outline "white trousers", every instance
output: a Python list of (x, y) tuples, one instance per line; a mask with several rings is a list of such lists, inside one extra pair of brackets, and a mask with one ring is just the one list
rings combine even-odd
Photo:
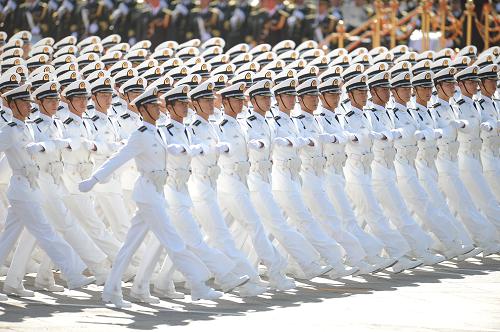
[[(416, 160), (416, 166), (420, 183), (428, 196), (433, 208), (437, 209), (436, 214), (441, 217), (428, 218), (421, 221), (436, 237), (441, 243), (445, 249), (449, 249), (461, 244), (465, 246), (473, 245), (472, 239), (462, 223), (453, 215), (443, 194), (438, 184), (438, 174), (434, 167), (428, 165), (426, 161)], [(425, 212), (430, 207), (423, 202), (420, 206), (410, 206), (414, 211), (418, 211), (417, 217), (422, 213), (429, 214)]]
[(80, 277), (82, 272), (86, 267), (81, 259), (69, 244), (58, 235), (47, 220), (39, 203), (37, 202), (28, 202), (11, 200), (10, 204), (4, 230), (0, 236), (0, 266), (4, 263), (5, 259), (14, 246), (20, 236), (23, 229), (25, 228), (33, 235), (40, 246), (47, 254), (54, 263), (69, 280)]
[[(52, 190), (43, 190), (42, 203), (42, 207), (45, 214), (54, 228), (68, 243), (76, 252), (93, 273), (97, 272), (107, 265), (107, 257), (104, 253), (93, 241), (66, 207), (60, 196), (57, 195), (57, 188), (51, 187)], [(7, 275), (5, 283), (11, 287), (18, 288), (21, 284), (26, 272), (26, 268), (28, 264), (34, 248), (36, 244), (36, 240), (34, 236), (25, 230), (22, 234), (20, 240), (13, 257), (13, 263)], [(45, 254), (38, 272), (46, 278), (51, 272), (51, 264), (45, 260), (50, 258)]]
[(355, 236), (363, 247), (368, 257), (373, 257), (380, 254), (384, 247), (383, 243), (374, 236), (361, 228), (357, 220), (352, 206), (345, 192), (345, 180), (343, 176), (338, 174), (331, 168), (325, 168), (325, 189), (329, 199), (334, 206), (339, 215), (345, 229)]
[(143, 241), (148, 231), (151, 231), (165, 249), (167, 253), (177, 269), (184, 275), (187, 281), (192, 285), (202, 283), (209, 278), (209, 272), (201, 261), (186, 246), (169, 220), (165, 206), (137, 203), (138, 208), (135, 215), (132, 219), (131, 226), (128, 232), (124, 243), (117, 255), (110, 273), (104, 287), (104, 293), (121, 296), (121, 279), (124, 272), (128, 266), (132, 257)]
[(342, 247), (322, 229), (319, 223), (314, 218), (311, 213), (307, 208), (299, 191), (272, 190), (272, 193), (278, 205), (288, 218), (288, 219), (301, 233), (318, 252), (323, 259), (330, 265), (337, 266), (342, 263)]
[[(235, 264), (220, 250), (208, 246), (203, 237), (200, 227), (190, 211), (191, 205), (188, 192), (178, 192), (172, 189), (167, 185), (165, 193), (168, 204), (167, 211), (169, 217), (176, 230), (186, 245), (206, 266), (216, 279), (224, 277), (235, 268)], [(133, 290), (138, 293), (142, 294), (149, 290), (149, 285), (151, 277), (160, 258), (163, 248), (157, 238), (153, 237), (149, 242), (134, 280)], [(179, 198), (185, 196), (184, 200)], [(166, 260), (171, 260), (167, 256)], [(160, 269), (160, 274), (164, 273)]]
[[(459, 162), (460, 177), (464, 183), (465, 186), (469, 192), (475, 205), (479, 208), (483, 215), (487, 218), (489, 222), (496, 226), (498, 232), (500, 232), (500, 205), (494, 194), (488, 184), (487, 179), (483, 176), (482, 167), (479, 160), (460, 152), (458, 160)], [(496, 240), (500, 240), (499, 236)]]
[[(490, 246), (497, 241), (496, 229), (476, 208), (470, 195), (458, 174), (458, 164), (445, 171), (444, 164), (442, 167), (438, 167), (439, 173), (438, 183), (440, 188), (444, 193), (448, 200), (449, 205), (452, 211), (456, 212), (459, 218), (464, 224), (475, 244), (482, 247), (486, 247)], [(439, 164), (439, 157), (437, 162)]]
[[(418, 257), (432, 247), (432, 239), (413, 218), (407, 204), (415, 206), (416, 200), (424, 201), (426, 197), (424, 192), (420, 187), (415, 169), (409, 169), (401, 170), (412, 166), (408, 165), (402, 165), (399, 161), (395, 161), (396, 166), (396, 171), (388, 169), (379, 164), (375, 166), (376, 161), (374, 161), (372, 167), (373, 171), (376, 172), (383, 167), (383, 172), (390, 173), (385, 179), (385, 181), (373, 180), (373, 189), (383, 209), (385, 214), (398, 229), (401, 234), (403, 235), (410, 246), (414, 255)], [(423, 197), (415, 197), (414, 193), (420, 193)], [(396, 172), (397, 174), (397, 183), (396, 180)], [(412, 190), (414, 186), (416, 190)]]
[[(323, 177), (317, 177), (317, 180), (309, 179), (314, 175), (308, 174), (309, 175), (302, 174), (302, 195), (305, 203), (315, 220), (318, 221), (328, 235), (337, 241), (343, 248), (345, 252), (347, 264), (354, 266), (367, 257), (366, 253), (357, 238), (345, 229), (337, 214), (333, 205), (329, 200), (327, 195), (322, 185), (319, 184), (323, 182)], [(306, 184), (310, 181), (318, 185), (311, 186)]]
[(189, 191), (193, 205), (193, 214), (200, 225), (204, 233), (207, 237), (207, 242), (210, 246), (218, 249), (224, 253), (230, 260), (236, 263), (235, 272), (241, 275), (247, 275), (252, 279), (258, 279), (258, 274), (256, 268), (251, 264), (244, 253), (238, 250), (227, 225), (217, 200), (217, 195), (210, 183), (209, 179), (202, 179), (195, 175), (191, 175), (188, 184)]
[(250, 195), (253, 205), (257, 207), (257, 211), (267, 231), (274, 236), (281, 246), (302, 269), (305, 269), (314, 262), (319, 262), (320, 257), (314, 248), (301, 233), (287, 223), (282, 211), (275, 201), (272, 193), (270, 184), (262, 182), (259, 186), (257, 190), (250, 191)]
[[(284, 258), (278, 252), (271, 243), (264, 229), (262, 222), (253, 205), (250, 198), (250, 193), (243, 183), (239, 183), (229, 188), (223, 185), (218, 185), (218, 199), (224, 219), (228, 221), (234, 220), (239, 226), (249, 236), (255, 252), (264, 265), (270, 270), (279, 272), (280, 268), (285, 268)], [(219, 180), (224, 177), (231, 175), (221, 174)]]
[(71, 194), (63, 198), (66, 205), (71, 212), (80, 223), (95, 243), (108, 257), (111, 261), (115, 260), (117, 253), (121, 246), (121, 242), (108, 230), (102, 220), (97, 215), (93, 200), (89, 194)]
[[(371, 176), (362, 170), (358, 170), (358, 172), (352, 172), (363, 178), (351, 178), (351, 173), (349, 172), (346, 173), (346, 191), (348, 196), (351, 200), (355, 207), (359, 221), (363, 221), (367, 223), (371, 232), (380, 240), (384, 243), (385, 249), (390, 256), (397, 259), (403, 256), (409, 252), (410, 248), (404, 237), (392, 226), (387, 218), (383, 213), (378, 201), (377, 200), (371, 182)], [(357, 162), (352, 162), (348, 159), (346, 167), (357, 167)]]

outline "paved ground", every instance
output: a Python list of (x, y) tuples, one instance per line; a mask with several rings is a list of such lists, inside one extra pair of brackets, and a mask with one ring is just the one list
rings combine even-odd
[[(382, 273), (364, 278), (346, 278), (339, 282), (318, 278), (306, 283), (300, 283), (298, 289), (284, 293), (269, 293), (257, 298), (243, 300), (232, 295), (225, 295), (219, 302), (201, 301), (190, 304), (189, 297), (181, 301), (163, 301), (158, 305), (135, 305), (130, 309), (117, 309), (100, 304), (99, 289), (96, 285), (80, 291), (67, 291), (63, 293), (36, 293), (36, 298), (27, 300), (11, 298), (8, 302), (0, 303), (0, 331), (115, 331), (128, 329), (143, 330), (164, 330), (167, 326), (169, 331), (215, 331), (271, 331), (401, 331), (500, 331), (500, 255), (485, 259), (473, 259), (457, 264), (447, 262), (432, 268), (423, 268), (397, 275)], [(29, 278), (27, 283), (28, 289), (33, 280)]]

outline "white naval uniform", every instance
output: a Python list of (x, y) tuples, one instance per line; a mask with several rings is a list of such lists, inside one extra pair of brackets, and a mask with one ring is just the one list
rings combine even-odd
[[(12, 172), (8, 164), (7, 158), (3, 152), (0, 155), (0, 219), (0, 230), (3, 229), (4, 224), (6, 217), (9, 204), (8, 199), (6, 195), (7, 189)], [(1, 104), (0, 100), (0, 129), (7, 125), (8, 123), (12, 121), (12, 110), (6, 106)]]
[[(136, 207), (134, 202), (132, 199), (132, 192), (136, 178), (139, 176), (134, 162), (130, 160), (124, 167), (120, 174), (121, 186), (124, 200), (128, 209), (129, 214), (132, 215), (135, 211)], [(116, 118), (117, 129), (120, 141), (125, 142), (133, 132), (141, 126), (142, 122), (140, 115), (126, 108), (121, 115)]]
[(250, 194), (254, 206), (258, 207), (257, 211), (267, 231), (275, 237), (279, 243), (299, 266), (303, 270), (308, 270), (312, 264), (319, 264), (320, 257), (314, 248), (301, 233), (287, 223), (282, 211), (277, 204), (272, 193), (270, 174), (272, 165), (271, 158), (271, 150), (273, 137), (273, 133), (264, 117), (256, 112), (252, 112), (246, 117), (246, 121), (243, 123), (249, 141), (254, 140), (261, 142), (262, 146), (259, 150), (249, 149), (249, 153), (250, 169), (247, 181)]
[(93, 199), (90, 193), (83, 193), (78, 190), (78, 183), (87, 178), (91, 175), (93, 168), (93, 164), (90, 158), (90, 152), (86, 146), (89, 134), (83, 124), (82, 118), (70, 112), (68, 118), (63, 121), (63, 138), (69, 140), (70, 149), (63, 149), (62, 154), (64, 165), (63, 181), (70, 194), (64, 197), (65, 204), (79, 221), (90, 236), (94, 241), (108, 257), (108, 258), (113, 261), (122, 243), (108, 230), (103, 222), (97, 215)]
[(201, 225), (203, 230), (207, 237), (208, 244), (220, 250), (236, 264), (236, 268), (239, 274), (246, 274), (253, 280), (258, 280), (258, 275), (257, 270), (251, 265), (245, 254), (238, 249), (226, 223), (223, 215), (217, 201), (216, 186), (216, 182), (220, 169), (217, 164), (218, 154), (216, 150), (216, 145), (219, 141), (218, 130), (210, 123), (198, 115), (194, 114), (187, 129), (190, 145), (197, 145), (202, 148), (203, 152), (192, 157), (191, 164), (192, 173), (188, 182), (188, 189), (193, 205), (193, 212), (197, 220)]
[(304, 236), (326, 262), (327, 264), (337, 268), (342, 264), (342, 247), (323, 230), (321, 226), (308, 209), (301, 194), (301, 187), (299, 178), (300, 164), (298, 141), (299, 134), (291, 118), (286, 114), (280, 111), (275, 111), (275, 117), (270, 120), (271, 128), (275, 131), (273, 136), (285, 139), (289, 142), (287, 146), (283, 146), (277, 145), (274, 141), (271, 148), (273, 164), (272, 169), (272, 191), (276, 201), (286, 215), (288, 219)]
[[(452, 250), (462, 245), (469, 247), (473, 245), (473, 242), (464, 226), (453, 214), (450, 210), (445, 197), (439, 187), (438, 182), (438, 174), (435, 164), (435, 160), (438, 152), (436, 142), (436, 129), (431, 110), (426, 107), (416, 103), (416, 108), (413, 112), (413, 116), (418, 124), (418, 128), (424, 133), (426, 139), (417, 141), (418, 149), (415, 164), (420, 183), (426, 192), (429, 198), (429, 203), (420, 205), (416, 211), (432, 217), (425, 218), (423, 215), (420, 219), (424, 227), (433, 233), (440, 243), (436, 243), (438, 250)], [(433, 212), (434, 208), (438, 210)]]
[(500, 128), (499, 124), (500, 116), (500, 107), (492, 99), (485, 96), (482, 96), (477, 103), (481, 118), (481, 123), (488, 123), (492, 127), (492, 131), (481, 131), (480, 135), (482, 142), (480, 155), (483, 169), (483, 173), (496, 197), (497, 201), (500, 201)]
[(337, 141), (333, 144), (328, 144), (324, 146), (324, 155), (326, 159), (325, 170), (325, 189), (331, 202), (334, 204), (335, 208), (338, 212), (345, 229), (358, 238), (366, 253), (369, 259), (379, 255), (384, 247), (381, 241), (371, 234), (362, 229), (359, 224), (354, 213), (353, 207), (346, 194), (345, 185), (345, 180), (343, 170), (347, 157), (345, 151), (345, 146), (347, 142), (347, 136), (341, 122), (341, 115), (331, 111), (320, 105), (315, 112), (315, 118), (323, 133), (334, 134)]
[(455, 112), (449, 103), (439, 98), (437, 103), (433, 105), (436, 125), (442, 135), (437, 141), (439, 151), (436, 160), (436, 165), (439, 176), (439, 186), (446, 196), (450, 207), (454, 212), (458, 214), (459, 219), (463, 222), (476, 245), (483, 248), (488, 248), (494, 245), (498, 240), (497, 232), (495, 226), (488, 221), (478, 210), (464, 184), (460, 178), (457, 157), (459, 146), (457, 139), (457, 130), (450, 123), (456, 119)]
[[(400, 109), (401, 105), (395, 103), (395, 108), (391, 110), (392, 114), (383, 107), (372, 103), (373, 108), (366, 113), (370, 116), (373, 131), (383, 134), (387, 139), (374, 139), (373, 146), (374, 160), (372, 164), (372, 182), (375, 193), (387, 216), (405, 238), (410, 246), (415, 257), (421, 257), (429, 250), (433, 242), (431, 238), (412, 217), (410, 209), (415, 210), (415, 206), (421, 207), (421, 203), (426, 201), (425, 191), (421, 187), (413, 163), (417, 151), (416, 140), (413, 139), (416, 123), (406, 109)], [(393, 140), (391, 114), (394, 119), (395, 127), (402, 134), (401, 138)]]
[[(120, 179), (120, 174), (114, 174), (103, 183), (95, 186), (93, 190), (93, 194), (95, 198), (95, 204), (99, 206), (114, 235), (119, 241), (124, 242), (129, 226), (128, 222), (132, 216), (128, 214), (128, 209), (124, 202)], [(96, 147), (96, 151), (91, 151), (91, 157), (94, 163), (96, 169), (123, 145), (117, 132), (115, 121), (105, 113), (95, 110), (93, 118), (84, 120), (84, 124), (91, 134), (91, 139)]]
[(165, 247), (170, 258), (176, 267), (185, 277), (193, 288), (207, 280), (209, 276), (209, 272), (200, 260), (186, 246), (171, 223), (166, 210), (167, 205), (163, 191), (166, 179), (167, 153), (166, 144), (156, 126), (145, 122), (141, 127), (132, 134), (126, 144), (115, 154), (105, 162), (92, 175), (100, 182), (105, 181), (119, 168), (133, 158), (135, 162), (140, 175), (136, 182), (133, 192), (133, 198), (138, 208), (133, 218), (124, 243), (113, 263), (113, 267), (104, 287), (103, 295), (121, 296), (121, 278), (135, 252), (143, 241), (146, 235), (150, 231), (157, 237), (161, 245)]
[(14, 120), (0, 131), (0, 151), (4, 151), (13, 174), (11, 178), (7, 193), (10, 204), (4, 230), (0, 236), (0, 267), (18, 239), (24, 227), (33, 235), (40, 246), (47, 254), (68, 280), (81, 279), (81, 272), (87, 267), (68, 243), (58, 235), (47, 220), (40, 204), (41, 194), (37, 184), (39, 169), (25, 149), (26, 145), (34, 141), (33, 134), (23, 121)]
[(387, 218), (384, 214), (377, 200), (372, 186), (371, 171), (370, 167), (373, 159), (372, 146), (372, 140), (369, 135), (371, 126), (363, 112), (355, 107), (352, 107), (350, 112), (344, 116), (345, 126), (346, 131), (356, 136), (357, 140), (348, 139), (346, 147), (347, 160), (344, 168), (344, 172), (346, 180), (346, 189), (347, 193), (354, 205), (358, 216), (358, 220), (367, 223), (371, 232), (380, 240), (384, 243), (385, 250), (393, 258), (397, 259), (405, 255), (410, 251), (410, 247), (405, 239), (389, 222)]
[(293, 118), (294, 123), (300, 136), (313, 140), (314, 146), (305, 146), (299, 150), (299, 156), (301, 160), (300, 179), (303, 199), (315, 219), (320, 222), (327, 234), (333, 238), (344, 248), (347, 265), (356, 266), (360, 262), (366, 259), (367, 254), (361, 245), (358, 239), (347, 230), (339, 219), (334, 206), (329, 199), (324, 186), (326, 159), (324, 151), (327, 145), (334, 144), (330, 142), (326, 143), (321, 142), (319, 138), (321, 131), (320, 127), (313, 115), (303, 111), (299, 115)]
[(240, 228), (249, 236), (255, 252), (260, 260), (268, 269), (270, 279), (281, 271), (286, 265), (283, 258), (274, 247), (271, 243), (264, 229), (262, 222), (251, 201), (250, 194), (247, 185), (247, 178), (250, 167), (248, 159), (248, 143), (244, 133), (236, 118), (224, 114), (219, 125), (219, 138), (221, 142), (229, 143), (229, 150), (220, 154), (218, 161), (221, 172), (217, 180), (217, 194), (220, 207), (226, 222), (235, 222), (239, 224)]
[[(44, 212), (54, 227), (72, 247), (94, 274), (99, 275), (104, 279), (107, 272), (107, 257), (84, 230), (65, 205), (63, 201), (63, 196), (67, 195), (67, 191), (62, 182), (63, 166), (61, 155), (61, 150), (67, 143), (61, 140), (61, 130), (62, 124), (40, 112), (40, 116), (31, 123), (31, 129), (34, 134), (34, 141), (43, 144), (44, 151), (38, 153), (33, 156), (35, 163), (40, 167), (40, 174), (38, 182), (41, 194), (41, 204)], [(36, 243), (35, 237), (25, 230), (22, 235), (14, 256), (12, 266), (7, 276), (5, 283), (13, 288), (19, 288), (26, 272), (26, 267)], [(37, 276), (38, 283), (42, 285), (48, 285), (54, 282), (47, 255), (41, 265), (44, 269), (39, 269)]]
[[(458, 163), (460, 176), (471, 196), (475, 205), (479, 208), (482, 213), (491, 223), (495, 225), (500, 236), (500, 205), (494, 194), (490, 188), (487, 179), (484, 177), (480, 159), (481, 140), (480, 136), (481, 132), (480, 128), (481, 118), (480, 110), (471, 98), (463, 96), (457, 102), (456, 108), (457, 114), (459, 119), (465, 122), (464, 128), (459, 128), (457, 132), (457, 140), (460, 144), (458, 154)], [(500, 163), (500, 158), (496, 158), (496, 162)]]
[[(235, 265), (223, 252), (218, 249), (208, 246), (201, 231), (200, 227), (191, 212), (193, 205), (187, 187), (187, 182), (191, 174), (190, 167), (191, 160), (189, 142), (184, 124), (171, 120), (168, 124), (159, 128), (168, 145), (175, 144), (182, 146), (186, 150), (177, 155), (169, 154), (167, 162), (167, 178), (164, 190), (166, 200), (168, 204), (167, 212), (173, 224), (180, 236), (192, 252), (197, 255), (215, 277), (216, 281), (220, 281), (234, 269)], [(149, 281), (154, 268), (157, 263), (163, 248), (156, 238), (152, 238), (148, 244), (148, 248), (136, 275), (132, 289), (135, 293), (142, 294), (149, 289)], [(168, 268), (170, 259), (166, 257), (155, 283), (155, 289), (168, 290), (170, 272)]]

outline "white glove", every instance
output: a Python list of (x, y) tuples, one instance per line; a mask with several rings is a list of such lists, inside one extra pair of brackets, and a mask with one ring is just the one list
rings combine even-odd
[(218, 153), (225, 153), (229, 152), (229, 144), (225, 142), (221, 142), (216, 144), (216, 149)]
[(393, 138), (394, 140), (402, 138), (402, 134), (400, 130), (396, 129), (391, 129), (390, 131), (393, 136)]
[(423, 140), (425, 137), (424, 133), (422, 131), (418, 130), (416, 130), (414, 134), (415, 139), (418, 140)]
[(491, 125), (488, 123), (484, 122), (480, 124), (480, 128), (481, 130), (489, 132), (490, 131), (493, 129)]
[(440, 129), (436, 129), (434, 130), (435, 138), (435, 139), (439, 139), (442, 138), (442, 130)]
[(450, 123), (450, 125), (454, 128), (458, 129), (459, 128), (464, 128), (465, 124), (463, 121), (459, 120), (451, 120)]
[(63, 149), (70, 148), (70, 144), (69, 146), (70, 140), (68, 139), (55, 139), (53, 141), (57, 149)]
[(333, 134), (331, 135), (335, 137), (335, 141), (333, 142), (340, 144), (345, 144), (347, 141), (346, 137), (344, 135), (340, 134)]
[(194, 145), (190, 146), (190, 155), (193, 156), (198, 155), (203, 153), (203, 148), (199, 145)]
[(98, 181), (95, 177), (91, 177), (91, 178), (85, 180), (79, 183), (79, 190), (82, 192), (89, 192), (98, 182)]
[(278, 146), (289, 146), (290, 143), (289, 142), (287, 139), (279, 137), (276, 137), (274, 140), (274, 144), (276, 144)]
[(248, 145), (249, 149), (257, 150), (261, 149), (264, 145), (261, 141), (253, 139), (255, 140), (249, 140)]
[(297, 137), (296, 140), (297, 146), (295, 147), (300, 148), (301, 148), (307, 145), (309, 145), (310, 141), (308, 138), (301, 137)]
[(95, 146), (94, 142), (85, 139), (81, 141), (84, 148), (90, 151), (96, 151), (96, 144)]
[(39, 152), (43, 152), (45, 150), (42, 144), (40, 143), (29, 143), (25, 148), (27, 152), (31, 155), (33, 155)]
[(186, 151), (185, 150), (181, 145), (177, 144), (171, 144), (167, 146), (167, 150), (169, 154), (175, 155), (179, 155)]
[(327, 133), (322, 133), (320, 134), (319, 135), (319, 140), (323, 143), (334, 143), (336, 139), (335, 136), (332, 135)]
[(369, 138), (375, 140), (382, 140), (384, 136), (382, 134), (372, 131), (369, 134)]
[(355, 134), (348, 132), (347, 135), (348, 139), (354, 142), (357, 142), (358, 140), (357, 136)]

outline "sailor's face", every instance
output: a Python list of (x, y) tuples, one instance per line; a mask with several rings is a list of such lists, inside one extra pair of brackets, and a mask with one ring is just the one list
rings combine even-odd
[(425, 101), (429, 101), (432, 95), (432, 88), (430, 87), (415, 87), (415, 92), (418, 98), (419, 98)]
[(318, 103), (318, 96), (314, 95), (305, 95), (301, 97), (302, 101), (302, 102), (308, 112), (312, 112), (317, 109)]

